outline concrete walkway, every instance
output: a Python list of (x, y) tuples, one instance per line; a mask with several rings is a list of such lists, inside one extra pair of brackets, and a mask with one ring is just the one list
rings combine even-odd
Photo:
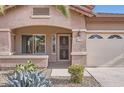
[(99, 82), (102, 86), (107, 87), (124, 87), (124, 68), (86, 68), (87, 71)]
[[(68, 69), (52, 69), (51, 76), (70, 76), (69, 72), (68, 74)], [(84, 76), (91, 76), (85, 69), (84, 74)]]

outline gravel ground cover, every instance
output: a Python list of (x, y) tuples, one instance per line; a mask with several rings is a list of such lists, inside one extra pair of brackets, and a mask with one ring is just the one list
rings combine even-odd
[[(77, 84), (71, 83), (70, 81), (70, 77), (66, 76), (53, 76), (47, 75), (47, 79), (48, 77), (51, 81), (53, 85), (53, 87), (100, 87), (101, 85), (91, 76), (92, 77), (87, 77), (85, 76), (82, 82), (83, 83)], [(14, 71), (11, 70), (7, 70), (9, 71), (0, 71), (0, 87), (6, 87), (5, 83), (7, 83), (7, 75), (12, 73)], [(49, 74), (50, 74), (50, 70), (47, 70), (46, 73)]]
[(81, 82), (83, 83), (75, 84), (71, 82), (70, 81), (70, 77), (64, 77), (60, 76), (62, 77), (58, 76), (54, 76), (56, 77), (51, 77), (50, 80), (51, 80), (54, 87), (101, 87), (101, 85), (92, 77), (84, 77), (83, 81)]
[(12, 72), (13, 74), (13, 70), (9, 70), (7, 71), (0, 71), (0, 87), (8, 87), (5, 85), (7, 82), (7, 75), (11, 74)]

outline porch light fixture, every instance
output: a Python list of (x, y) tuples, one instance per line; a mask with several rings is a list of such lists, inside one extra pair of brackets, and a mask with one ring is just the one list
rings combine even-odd
[(77, 33), (77, 38), (76, 38), (78, 42), (81, 41), (81, 32), (80, 29)]
[(80, 37), (81, 35), (80, 36), (81, 31), (78, 31), (77, 36)]

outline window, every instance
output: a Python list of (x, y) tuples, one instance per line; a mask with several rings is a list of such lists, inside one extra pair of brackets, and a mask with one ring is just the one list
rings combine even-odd
[(52, 34), (52, 53), (56, 53), (56, 34)]
[(123, 38), (119, 35), (112, 35), (107, 38), (109, 39), (114, 39), (114, 38), (118, 39), (122, 39)]
[(88, 38), (91, 39), (95, 39), (95, 38), (99, 39), (103, 39), (103, 37), (99, 35), (92, 35)]
[(38, 54), (45, 53), (45, 46), (46, 48), (45, 44), (46, 40), (45, 39), (45, 35), (22, 35), (22, 53), (34, 54)]

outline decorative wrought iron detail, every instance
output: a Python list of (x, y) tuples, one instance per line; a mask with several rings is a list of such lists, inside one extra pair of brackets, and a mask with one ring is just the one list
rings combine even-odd
[(112, 35), (107, 38), (109, 39), (114, 39), (114, 38), (118, 39), (122, 39), (123, 38), (119, 35)]
[(92, 35), (87, 39), (96, 39), (94, 38), (99, 39), (103, 39), (103, 37), (99, 35)]

